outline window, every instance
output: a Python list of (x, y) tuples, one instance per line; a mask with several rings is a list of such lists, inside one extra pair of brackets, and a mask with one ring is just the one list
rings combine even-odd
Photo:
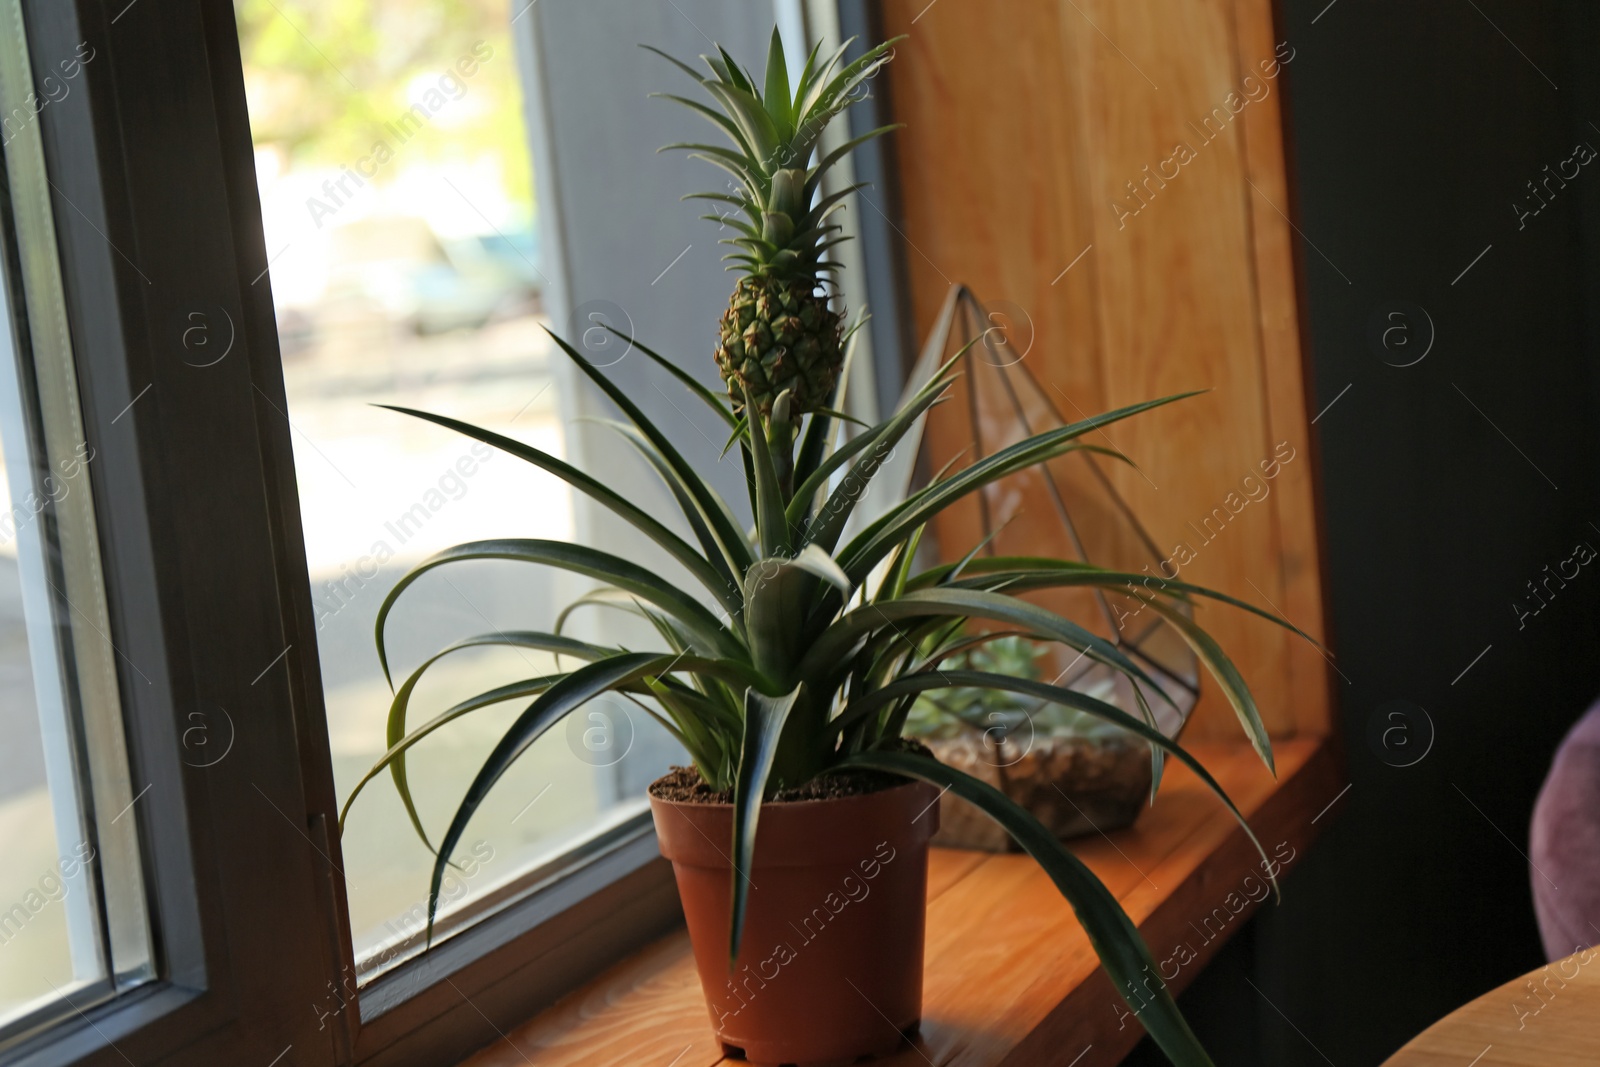
[[(116, 649), (110, 639), (92, 495), (96, 452), (84, 435), (54, 258), (44, 175), (37, 152), (27, 151), (30, 131), (9, 125), (0, 227), (9, 251), (0, 292), (0, 492), (0, 737), (0, 845), (7, 859), (0, 867), (0, 1038), (29, 1031), (149, 978), (152, 961), (133, 806), (136, 802), (123, 738)], [(26, 58), (13, 52), (0, 70), (7, 97), (18, 79), (27, 84)], [(76, 53), (48, 76), (59, 86), (82, 69)]]
[[(6, 338), (0, 352), (0, 450), (14, 534), (0, 515), (0, 722), (0, 846), (0, 1061), (29, 1065), (452, 1062), (679, 919), (670, 873), (657, 856), (642, 792), (675, 753), (638, 709), (594, 704), (525, 758), (474, 823), (432, 951), (420, 952), (429, 858), (385, 777), (360, 795), (341, 838), (339, 808), (381, 750), (389, 699), (369, 633), (379, 603), (406, 567), (446, 544), (493, 536), (572, 538), (642, 559), (646, 549), (540, 471), (373, 403), (408, 405), (485, 424), (596, 469), (666, 512), (671, 502), (610, 430), (586, 419), (610, 414), (556, 357), (545, 325), (583, 345), (735, 500), (740, 473), (670, 380), (600, 326), (631, 331), (711, 380), (710, 325), (728, 296), (711, 227), (678, 195), (715, 175), (657, 146), (702, 135), (691, 117), (646, 95), (673, 86), (674, 70), (639, 62), (637, 40), (690, 56), (708, 48), (702, 28), (741, 54), (762, 54), (772, 12), (704, 0), (668, 4), (250, 0), (172, 8), (144, 1), (0, 0), (0, 104), (7, 197), (1, 207)], [(394, 666), (403, 673), (456, 637), (551, 625), (583, 586), (532, 566), (482, 564), (434, 573), (401, 598), (389, 630)], [(411, 775), (423, 824), (438, 830), (512, 707), (478, 711), (418, 747)], [(492, 681), (547, 670), (532, 653), (491, 649), (442, 659), (419, 692), (413, 723)], [(575, 633), (644, 645), (654, 635), (593, 604), (565, 620)], [(786, 20), (828, 8), (782, 3)]]
[[(535, 198), (512, 10), (502, 5), (417, 2), (377, 6), (243, 0), (236, 5), (286, 392), (335, 781), (341, 806), (384, 751), (391, 694), (373, 644), (374, 623), (385, 596), (407, 570), (446, 546), (494, 537), (593, 538), (598, 517), (559, 480), (485, 445), (377, 405), (408, 406), (455, 417), (526, 441), (560, 457), (573, 454), (574, 389), (546, 326), (578, 339), (602, 365), (626, 360), (626, 345), (602, 327), (635, 328), (625, 309), (602, 299), (553, 324), (546, 242), (552, 211)], [(444, 934), (559, 870), (595, 842), (647, 831), (643, 786), (681, 754), (655, 722), (620, 699), (602, 698), (534, 746), (490, 797), (444, 887)], [(453, 641), (517, 630), (556, 630), (648, 644), (654, 636), (599, 602), (565, 618), (561, 609), (586, 590), (572, 575), (528, 564), (494, 560), (440, 569), (423, 578), (400, 599), (385, 630), (398, 682)], [(365, 982), (421, 950), (432, 859), (386, 773), (351, 805), (341, 848), (358, 977)], [(457, 720), (410, 751), (407, 772), (422, 825), (437, 838), (481, 762), (526, 701), (510, 701)], [(411, 700), (409, 727), (488, 687), (561, 669), (547, 653), (493, 645), (459, 651), (432, 664)], [(602, 469), (630, 471), (635, 461), (625, 440), (607, 431), (584, 440), (585, 462)], [(352, 22), (350, 12), (367, 7), (373, 17)]]
[[(736, 461), (720, 457), (724, 433), (607, 327), (659, 344), (661, 333), (684, 335), (687, 353), (705, 354), (723, 293), (714, 234), (677, 191), (716, 177), (693, 162), (656, 155), (657, 145), (701, 136), (692, 119), (646, 99), (650, 87), (676, 87), (677, 71), (633, 59), (631, 40), (617, 48), (618, 20), (588, 13), (424, 0), (378, 5), (237, 0), (241, 45), (286, 391), (337, 792), (342, 806), (385, 750), (390, 694), (372, 640), (383, 598), (409, 568), (452, 544), (501, 536), (579, 540), (674, 570), (672, 560), (555, 477), (464, 437), (376, 405), (408, 406), (465, 420), (579, 461), (671, 513), (672, 504), (624, 438), (581, 417), (608, 414), (544, 331), (553, 328), (635, 389), (637, 401), (677, 428), (687, 450), (732, 482)], [(525, 754), (474, 819), (461, 865), (444, 883), (444, 935), (610, 842), (649, 830), (643, 787), (683, 753), (647, 713), (611, 696), (596, 699)], [(648, 627), (603, 599), (563, 612), (592, 585), (555, 569), (495, 560), (434, 570), (404, 594), (385, 628), (397, 681), (453, 641), (533, 628), (648, 648), (658, 640)], [(385, 773), (352, 804), (341, 842), (358, 979), (368, 982), (421, 949), (432, 856)], [(511, 701), (458, 719), (410, 751), (406, 770), (422, 826), (437, 838), (482, 760), (526, 701)], [(548, 654), (490, 645), (457, 652), (430, 665), (407, 710), (413, 727), (483, 688), (560, 669)], [(769, 22), (720, 13), (713, 24), (733, 46), (759, 54)], [(585, 74), (597, 51), (640, 70), (639, 78), (600, 88)], [(707, 48), (691, 15), (672, 13), (667, 30), (691, 55)], [(655, 41), (665, 29), (633, 12), (619, 24)], [(710, 359), (682, 358), (713, 385)]]
[(154, 72), (206, 64), (193, 26), (121, 23), (113, 38), (98, 15), (65, 5), (0, 2), (0, 112), (4, 181), (0, 186), (0, 435), (8, 510), (0, 513), (5, 686), (4, 889), (0, 952), (0, 1060), (21, 1064), (238, 1062), (278, 1037), (308, 1050), (317, 1039), (307, 1006), (337, 964), (332, 907), (318, 890), (320, 820), (303, 783), (316, 775), (315, 751), (300, 744), (291, 676), (257, 677), (284, 644), (285, 596), (269, 504), (268, 443), (254, 429), (247, 341), (239, 337), (232, 359), (206, 367), (180, 358), (191, 309), (217, 325), (246, 322), (237, 293), (226, 292), (226, 251), (207, 259), (153, 220), (180, 218), (216, 236), (233, 232), (216, 122), (190, 124), (186, 147), (121, 133), (122, 108), (170, 114), (173, 88)]

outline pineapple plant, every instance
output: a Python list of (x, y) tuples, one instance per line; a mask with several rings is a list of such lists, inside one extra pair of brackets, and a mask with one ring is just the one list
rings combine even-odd
[[(1185, 763), (1250, 831), (1220, 785), (1190, 753), (1159, 731), (1143, 694), (1137, 716), (1086, 692), (988, 669), (974, 650), (1013, 635), (1062, 646), (1165, 694), (1142, 668), (1105, 639), (1022, 597), (1032, 590), (1088, 586), (1133, 599), (1172, 620), (1220, 685), (1259, 756), (1271, 768), (1271, 746), (1247, 685), (1219, 645), (1177, 607), (1201, 598), (1224, 602), (1294, 630), (1292, 625), (1247, 603), (1188, 583), (1047, 558), (967, 555), (919, 572), (914, 561), (926, 527), (943, 509), (1002, 478), (1090, 445), (1084, 436), (1184, 396), (1147, 401), (1038, 434), (959, 469), (949, 469), (854, 532), (847, 525), (866, 487), (895, 447), (951, 389), (959, 352), (886, 419), (846, 437), (834, 407), (841, 380), (841, 313), (821, 292), (827, 249), (841, 239), (830, 219), (840, 195), (822, 196), (816, 179), (863, 137), (810, 164), (822, 129), (890, 56), (886, 44), (841, 67), (843, 49), (824, 62), (814, 50), (791, 90), (776, 30), (762, 86), (719, 48), (700, 83), (720, 108), (683, 100), (726, 131), (735, 148), (689, 147), (738, 179), (738, 194), (702, 194), (743, 212), (732, 255), (741, 276), (719, 330), (716, 360), (727, 398), (636, 339), (624, 337), (726, 424), (747, 468), (751, 530), (624, 390), (561, 337), (552, 340), (626, 418), (614, 426), (659, 476), (682, 512), (681, 522), (651, 513), (601, 480), (536, 447), (444, 415), (393, 409), (486, 443), (561, 479), (651, 539), (692, 583), (582, 544), (515, 538), (459, 544), (418, 563), (385, 597), (374, 628), (379, 659), (393, 686), (384, 625), (404, 592), (424, 573), (464, 561), (494, 559), (554, 567), (598, 580), (607, 599), (651, 623), (663, 647), (645, 651), (539, 630), (496, 631), (454, 643), (420, 663), (393, 690), (384, 755), (347, 797), (340, 823), (366, 784), (388, 772), (422, 842), (435, 854), (428, 900), (429, 938), (444, 874), (477, 809), (514, 761), (564, 717), (601, 694), (618, 693), (642, 707), (682, 745), (702, 790), (721, 804), (732, 834), (713, 848), (721, 860), (720, 940), (709, 964), (691, 927), (707, 997), (745, 956), (757, 838), (764, 821), (788, 832), (795, 809), (823, 810), (833, 803), (786, 805), (780, 797), (826, 782), (854, 782), (858, 792), (894, 793), (893, 783), (921, 782), (970, 802), (1005, 828), (1039, 863), (1071, 905), (1110, 976), (1161, 1048), (1178, 1065), (1211, 1063), (1165, 987), (1139, 931), (1100, 880), (1031, 815), (992, 786), (941, 763), (902, 735), (920, 696), (941, 691), (1006, 693), (1093, 717), (1149, 745), (1157, 785), (1164, 757)], [(412, 799), (406, 754), (418, 742), (463, 716), (511, 701), (527, 701), (471, 782), (442, 835), (431, 835)], [(461, 650), (498, 645), (555, 653), (569, 667), (470, 696), (419, 725), (408, 722), (417, 682), (436, 662)], [(908, 989), (920, 991), (921, 885), (911, 876), (909, 898), (884, 897), (887, 919), (830, 943), (871, 953), (892, 923), (914, 922)], [(851, 1011), (879, 1032), (883, 1025), (833, 973), (806, 995), (846, 997), (827, 1029), (806, 1025), (793, 1041), (840, 1028)], [(762, 873), (761, 885), (804, 877), (804, 866), (789, 864)], [(851, 829), (838, 822), (811, 839), (823, 845)], [(912, 1002), (894, 1025), (913, 1024), (921, 1008)], [(828, 949), (816, 949), (791, 967), (810, 967)], [(760, 999), (752, 1010), (766, 1012), (781, 995)]]
[(662, 150), (686, 150), (730, 174), (729, 192), (702, 192), (686, 196), (732, 206), (706, 218), (732, 228), (738, 235), (721, 240), (733, 248), (724, 258), (740, 275), (720, 322), (714, 357), (734, 409), (741, 413), (747, 401), (764, 417), (771, 415), (778, 396), (788, 392), (790, 417), (805, 416), (829, 404), (843, 366), (844, 314), (829, 298), (826, 275), (840, 264), (827, 258), (829, 250), (847, 239), (832, 218), (857, 185), (819, 196), (825, 174), (855, 147), (894, 128), (888, 125), (865, 133), (812, 162), (824, 130), (889, 59), (890, 41), (841, 66), (845, 47), (820, 62), (820, 44), (812, 50), (792, 87), (780, 36), (774, 32), (763, 80), (744, 70), (724, 51), (706, 59), (710, 77), (652, 48), (697, 81), (720, 109), (672, 94), (656, 94), (697, 111), (722, 130), (732, 147), (694, 143), (672, 144)]

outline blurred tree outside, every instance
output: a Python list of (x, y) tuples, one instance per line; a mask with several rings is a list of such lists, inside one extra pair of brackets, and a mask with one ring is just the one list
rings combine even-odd
[[(495, 167), (506, 196), (530, 223), (534, 212), (532, 180), (507, 8), (503, 0), (235, 0), (251, 123), (258, 149), (276, 152), (285, 171), (351, 168), (385, 141), (395, 154), (371, 178), (376, 185), (392, 184), (405, 167), (456, 159)], [(449, 73), (464, 89), (447, 93), (447, 102), (419, 134), (400, 145), (388, 128)], [(472, 58), (480, 41), (493, 51), (468, 77), (453, 72), (459, 60)]]

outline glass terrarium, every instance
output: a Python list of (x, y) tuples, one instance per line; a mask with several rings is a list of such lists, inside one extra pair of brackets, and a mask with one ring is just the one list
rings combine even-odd
[[(1114, 725), (1079, 711), (1005, 692), (956, 688), (924, 694), (910, 712), (907, 732), (931, 748), (938, 758), (1000, 788), (1063, 838), (1128, 826), (1149, 799), (1153, 768), (1151, 745)], [(1081, 561), (1132, 574), (1161, 576), (1162, 556), (1116, 487), (1106, 465), (1122, 463), (1104, 434), (1092, 432), (1079, 440), (1090, 446), (994, 483), (950, 511), (930, 533), (944, 559), (958, 560), (971, 551), (990, 556), (1043, 556)], [(1031, 343), (1010, 308), (984, 306), (964, 287), (955, 288), (912, 376), (912, 387), (950, 357), (966, 339), (981, 338), (958, 358), (959, 380), (951, 400), (931, 413), (912, 462), (903, 462), (905, 488), (925, 483), (943, 469), (959, 469), (1040, 432), (1086, 419), (1063, 391), (1042, 385), (1028, 356)], [(1082, 588), (1026, 595), (1112, 642), (1157, 682), (1164, 696), (1139, 683), (1155, 726), (1176, 740), (1198, 698), (1198, 658), (1173, 627), (1136, 597)], [(940, 664), (943, 668), (991, 671), (1062, 686), (1103, 700), (1136, 717), (1145, 716), (1129, 678), (1082, 655), (1010, 634), (962, 652)], [(997, 850), (1013, 847), (1007, 834), (970, 806), (946, 796), (937, 844)]]

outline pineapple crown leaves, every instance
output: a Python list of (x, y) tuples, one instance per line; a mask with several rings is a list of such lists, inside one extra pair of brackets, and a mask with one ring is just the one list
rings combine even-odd
[(842, 61), (854, 38), (822, 60), (820, 44), (813, 48), (792, 87), (780, 35), (774, 28), (763, 80), (739, 66), (725, 50), (701, 58), (711, 72), (709, 77), (659, 49), (644, 45), (696, 80), (718, 106), (671, 94), (652, 94), (690, 108), (720, 128), (732, 146), (676, 142), (661, 150), (682, 150), (731, 174), (730, 192), (697, 193), (685, 198), (727, 203), (738, 209), (702, 217), (732, 227), (739, 235), (721, 240), (735, 249), (723, 258), (731, 262), (729, 269), (779, 277), (796, 277), (838, 267), (826, 257), (829, 250), (846, 240), (840, 225), (829, 221), (861, 183), (820, 196), (822, 177), (854, 148), (899, 126), (887, 124), (850, 140), (810, 163), (829, 122), (861, 98), (860, 92), (891, 58), (896, 39), (878, 45), (847, 64)]

